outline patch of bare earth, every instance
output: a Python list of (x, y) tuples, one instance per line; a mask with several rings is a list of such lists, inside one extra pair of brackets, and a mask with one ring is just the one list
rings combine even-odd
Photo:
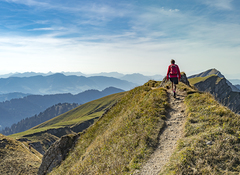
[(159, 144), (155, 151), (151, 156), (150, 158), (142, 168), (134, 173), (134, 175), (158, 175), (163, 167), (169, 160), (176, 146), (178, 140), (182, 137), (183, 131), (183, 127), (185, 120), (186, 116), (185, 115), (185, 110), (184, 99), (186, 95), (185, 93), (177, 90), (177, 94), (176, 98), (174, 98), (171, 90), (168, 90), (168, 94), (170, 107), (168, 110), (166, 124), (165, 128), (161, 131), (159, 140)]

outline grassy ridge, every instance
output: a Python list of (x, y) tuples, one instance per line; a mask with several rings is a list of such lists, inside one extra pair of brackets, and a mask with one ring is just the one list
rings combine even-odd
[(185, 103), (187, 107), (187, 120), (185, 126), (185, 135), (178, 143), (177, 149), (171, 159), (169, 163), (161, 174), (232, 174), (239, 174), (240, 170), (240, 124), (239, 115), (237, 115), (227, 108), (219, 104), (210, 94), (204, 93), (194, 93), (188, 95), (185, 100)]
[(57, 128), (62, 128), (68, 126), (70, 127), (76, 125), (80, 124), (80, 123), (94, 118), (99, 117), (103, 114), (105, 110), (114, 104), (117, 100), (123, 96), (124, 92), (120, 93), (119, 93), (107, 96), (87, 103), (80, 106), (65, 113), (45, 122), (41, 124), (26, 131), (14, 134), (9, 137), (18, 138), (19, 138), (25, 135), (33, 134), (36, 133), (50, 129)]
[(148, 83), (144, 86), (138, 87), (126, 93), (124, 97), (102, 118), (81, 135), (74, 149), (69, 154), (65, 161), (56, 169), (49, 174), (128, 174), (132, 173), (135, 169), (139, 169), (141, 165), (150, 155), (152, 153), (158, 142), (158, 135), (161, 129), (164, 125), (164, 121), (166, 110), (165, 110), (168, 106), (166, 89), (162, 88), (151, 90), (150, 84), (157, 84), (155, 83)]
[(210, 75), (205, 77), (200, 77), (190, 78), (189, 80), (190, 84), (195, 85), (196, 83), (203, 82), (209, 78), (212, 77), (217, 77), (216, 83), (217, 83), (222, 79), (216, 75), (212, 74), (214, 75)]
[(32, 148), (30, 152), (26, 145), (28, 144), (19, 142), (15, 140), (0, 134), (0, 174), (5, 174), (3, 175), (10, 174), (10, 175), (17, 174), (21, 174), (28, 175), (36, 174), (41, 163), (41, 161), (42, 155), (37, 152), (37, 151), (33, 149)]

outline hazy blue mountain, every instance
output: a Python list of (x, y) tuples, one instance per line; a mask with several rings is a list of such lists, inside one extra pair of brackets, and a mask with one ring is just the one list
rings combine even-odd
[(160, 74), (156, 75), (150, 76), (151, 79), (157, 81), (162, 81), (165, 76), (159, 75)]
[(239, 85), (240, 83), (240, 79), (229, 79), (230, 82), (234, 85)]
[(141, 74), (137, 73), (133, 73), (135, 74), (129, 74), (125, 75), (122, 77), (120, 77), (120, 79), (135, 83), (139, 85), (142, 85), (150, 80), (152, 80), (161, 81), (163, 78), (164, 77), (160, 75), (150, 76), (145, 76)]
[(111, 87), (109, 87), (102, 91), (94, 90), (88, 90), (84, 92), (74, 95), (73, 95), (69, 93), (64, 94), (46, 95), (30, 95), (23, 98), (15, 99), (9, 100), (11, 101), (0, 102), (0, 124), (3, 128), (11, 126), (12, 124), (17, 122), (25, 118), (30, 117), (41, 112), (45, 110), (51, 106), (60, 103), (76, 103), (81, 104), (115, 93), (123, 92), (123, 90), (117, 88)]
[(11, 93), (5, 94), (0, 94), (0, 102), (7, 101), (8, 99), (8, 101), (12, 99), (18, 98), (22, 98), (27, 96), (32, 94), (27, 94), (15, 92)]
[(80, 76), (87, 76), (87, 75), (80, 72), (60, 72), (63, 74), (67, 76), (73, 75)]
[(125, 75), (117, 72), (110, 72), (108, 73), (104, 72), (100, 72), (102, 73), (90, 74), (85, 75), (88, 76), (104, 76), (109, 77), (120, 78), (124, 76)]
[(54, 74), (51, 72), (45, 73), (41, 73), (29, 72), (26, 72), (22, 73), (15, 73), (8, 77), (26, 77), (39, 76), (39, 75), (46, 76)]
[(240, 90), (240, 85), (239, 84), (237, 85), (234, 86)]
[(138, 73), (134, 73), (136, 74), (128, 74), (120, 78), (120, 79), (135, 83), (139, 85), (142, 85), (150, 80), (151, 78)]
[[(89, 78), (90, 77), (101, 77), (116, 78), (122, 80), (127, 81), (134, 84), (136, 86), (141, 85), (145, 83), (149, 80), (154, 80), (161, 81), (164, 77), (161, 75), (146, 76), (142, 74), (137, 73), (129, 74), (124, 74), (116, 72), (104, 72), (92, 74), (85, 74), (81, 72), (61, 72), (60, 74), (62, 74), (66, 76), (76, 76), (81, 77), (81, 76)], [(28, 77), (43, 76), (48, 76), (56, 74), (58, 74), (60, 73), (54, 73), (52, 72), (44, 73), (26, 72), (24, 73), (13, 73), (4, 75), (0, 75), (0, 78), (19, 77), (24, 78)], [(119, 88), (124, 89), (123, 87), (119, 87)], [(97, 90), (101, 90), (103, 89), (99, 89)], [(130, 89), (126, 89), (124, 90), (128, 90)], [(78, 92), (75, 93), (79, 93), (79, 90)], [(114, 86), (113, 84), (112, 86)], [(86, 90), (85, 88), (84, 90)], [(59, 91), (58, 93), (60, 93)], [(67, 93), (66, 91), (65, 93)], [(72, 91), (71, 93), (73, 93)]]
[(92, 77), (76, 76), (77, 75), (66, 76), (58, 73), (46, 76), (41, 75), (29, 77), (18, 77), (0, 78), (0, 94), (4, 94), (16, 92), (35, 94), (51, 94), (68, 93), (77, 94), (86, 90), (91, 89), (102, 90), (110, 86), (118, 88), (125, 90), (129, 90), (135, 87), (136, 84), (123, 80), (111, 77), (96, 76)]
[(0, 75), (0, 78), (8, 78), (15, 73), (10, 73), (6, 74)]
[(11, 125), (11, 127), (7, 127), (3, 130), (0, 132), (5, 135), (9, 135), (27, 130), (46, 121), (51, 119), (68, 111), (77, 107), (79, 105), (75, 103), (72, 104), (68, 103), (59, 103), (57, 104), (52, 106), (46, 109), (45, 111), (41, 112), (37, 115), (31, 116), (33, 117), (23, 119), (20, 121)]

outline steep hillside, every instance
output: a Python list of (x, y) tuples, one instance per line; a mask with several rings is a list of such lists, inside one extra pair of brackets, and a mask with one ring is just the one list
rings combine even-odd
[[(195, 75), (193, 75), (187, 78), (189, 78), (189, 79), (193, 78), (208, 77), (214, 75), (219, 76), (217, 77), (223, 78), (225, 79), (224, 75), (220, 74), (222, 73), (216, 69), (210, 69), (208, 70), (203, 72)], [(226, 79), (226, 84), (227, 82), (228, 86), (230, 86), (232, 91), (235, 92), (240, 92), (240, 90), (236, 87), (229, 81)]]
[(29, 118), (26, 118), (22, 120), (17, 123), (13, 124), (10, 128), (8, 127), (1, 131), (2, 134), (7, 135), (13, 134), (15, 133), (22, 132), (40, 124), (55, 117), (64, 113), (68, 111), (77, 107), (79, 105), (75, 103), (71, 104), (67, 103), (60, 103), (55, 105), (54, 105), (51, 107), (42, 112), (37, 115), (33, 116)]
[(189, 79), (190, 83), (194, 85), (198, 90), (203, 91), (210, 92), (219, 102), (228, 107), (235, 112), (238, 113), (240, 112), (240, 92), (239, 92), (232, 91), (232, 89), (227, 82), (228, 81), (224, 78), (221, 78), (216, 75), (209, 75), (211, 76), (203, 77), (198, 77)]
[[(136, 169), (140, 168), (141, 164), (151, 155), (158, 143), (158, 137), (161, 130), (164, 126), (164, 120), (166, 117), (166, 109), (168, 106), (166, 89), (162, 88), (151, 90), (149, 83), (134, 89), (126, 93), (111, 110), (110, 110), (100, 119), (83, 133), (80, 133), (80, 136), (73, 150), (70, 151), (65, 161), (63, 161), (59, 168), (55, 169), (51, 174), (128, 174)], [(155, 83), (156, 87), (160, 83)]]
[(115, 93), (123, 92), (123, 90), (116, 88), (112, 87), (108, 87), (102, 91), (94, 90), (88, 90), (75, 95), (73, 95), (69, 93), (65, 94), (45, 95), (30, 95), (23, 98), (15, 99), (13, 99), (9, 101), (1, 102), (0, 105), (0, 126), (1, 124), (0, 130), (6, 128), (4, 127), (9, 127), (13, 124), (18, 122), (23, 119), (28, 117), (32, 117), (33, 115), (38, 114), (42, 112), (53, 105), (60, 103), (76, 103), (81, 104)]
[[(180, 138), (176, 143), (169, 145), (174, 152), (164, 155), (171, 158), (166, 165), (162, 164), (160, 170), (159, 174), (238, 174), (240, 171), (239, 160), (240, 154), (240, 141), (239, 137), (240, 125), (239, 116), (217, 102), (211, 94), (199, 92), (195, 89), (180, 83), (178, 87), (176, 99), (172, 98), (171, 91), (164, 88), (151, 88), (159, 86), (160, 82), (151, 81), (142, 86), (138, 87), (128, 92), (119, 100), (117, 104), (113, 107), (87, 130), (76, 135), (63, 136), (57, 143), (50, 147), (49, 152), (46, 153), (38, 174), (44, 172), (51, 171), (50, 174), (134, 174), (138, 174), (137, 170), (141, 170), (150, 158), (152, 154), (162, 154), (157, 152), (157, 148), (162, 144), (162, 135), (168, 130), (168, 135), (164, 135), (163, 139), (172, 141), (172, 137)], [(47, 160), (55, 161), (57, 159), (50, 159), (51, 155), (65, 150), (66, 147), (70, 150), (69, 153), (65, 153), (63, 159), (60, 163), (60, 166), (56, 165), (54, 169), (46, 169)], [(217, 76), (211, 76), (217, 83), (223, 80)], [(179, 106), (179, 99), (184, 99), (185, 107)], [(181, 122), (181, 128), (171, 126), (178, 126)], [(69, 146), (66, 145), (67, 141), (72, 144)], [(181, 117), (181, 121), (177, 120)], [(181, 115), (175, 112), (178, 111)], [(156, 162), (156, 159), (151, 160)]]
[(166, 167), (162, 170), (161, 175), (169, 174), (239, 174), (240, 170), (240, 141), (239, 136), (240, 132), (240, 123), (239, 116), (217, 102), (211, 94), (196, 92), (188, 95), (185, 99), (187, 119), (186, 120), (183, 137), (179, 140), (175, 151)]
[(53, 143), (62, 136), (66, 134), (73, 133), (77, 133), (82, 131), (91, 125), (96, 119), (100, 117), (113, 105), (124, 95), (124, 92), (120, 93), (114, 94), (92, 101), (87, 103), (79, 106), (65, 113), (43, 123), (26, 131), (14, 134), (9, 136), (10, 137), (18, 139), (24, 138), (30, 141), (35, 143), (39, 143), (42, 148), (40, 146), (40, 150), (43, 149), (43, 152)]
[(36, 174), (41, 163), (41, 161), (42, 155), (32, 148), (31, 147), (31, 151), (28, 147), (28, 145), (26, 142), (22, 143), (10, 138), (0, 134), (0, 174), (5, 175), (9, 175), (18, 174), (31, 175)]

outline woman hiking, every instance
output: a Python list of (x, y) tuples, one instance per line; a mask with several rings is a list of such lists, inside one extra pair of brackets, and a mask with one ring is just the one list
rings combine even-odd
[(170, 81), (172, 82), (172, 89), (174, 97), (175, 99), (176, 95), (176, 86), (181, 77), (180, 69), (179, 69), (178, 65), (175, 64), (175, 60), (172, 59), (171, 61), (171, 65), (169, 65), (167, 73), (167, 79), (168, 81), (170, 77)]

